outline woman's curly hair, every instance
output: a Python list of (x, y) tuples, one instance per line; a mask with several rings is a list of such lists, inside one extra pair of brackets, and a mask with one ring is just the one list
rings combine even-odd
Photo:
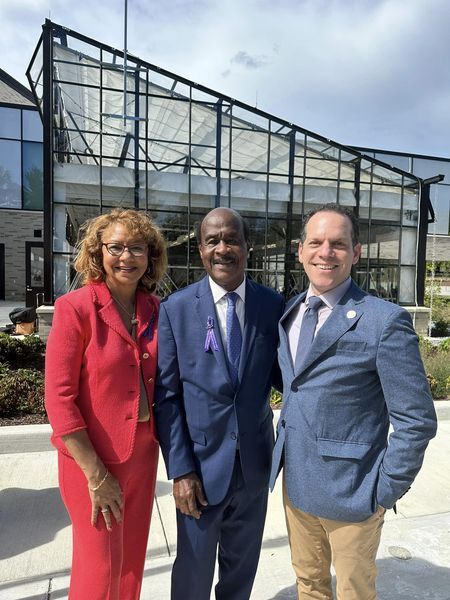
[(131, 209), (115, 208), (109, 212), (88, 220), (80, 228), (77, 246), (77, 253), (74, 263), (75, 270), (81, 274), (83, 284), (103, 281), (106, 275), (103, 268), (102, 237), (105, 230), (117, 223), (123, 225), (130, 235), (146, 242), (148, 246), (148, 256), (149, 262), (148, 269), (141, 278), (138, 285), (151, 292), (155, 290), (157, 284), (162, 278), (167, 268), (167, 257), (166, 244), (162, 234), (149, 215), (144, 212)]

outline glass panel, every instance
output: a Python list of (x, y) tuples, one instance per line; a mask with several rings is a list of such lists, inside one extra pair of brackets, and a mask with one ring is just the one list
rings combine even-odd
[(387, 262), (399, 263), (399, 250), (400, 228), (387, 225), (378, 225), (372, 224), (370, 231), (370, 238), (369, 253), (371, 264), (373, 261), (386, 263)]
[(444, 174), (445, 176), (444, 183), (449, 184), (450, 182), (450, 161), (440, 160), (419, 159), (414, 157), (413, 160), (413, 173), (418, 176), (424, 179), (440, 174)]
[(0, 207), (9, 208), (21, 208), (21, 143), (17, 141), (0, 140)]
[(23, 130), (23, 139), (29, 141), (42, 142), (43, 138), (43, 128), (40, 116), (37, 111), (27, 110), (22, 110)]
[(0, 137), (16, 139), (19, 140), (21, 137), (20, 109), (10, 108), (4, 107), (0, 107)]
[(401, 264), (406, 265), (416, 265), (417, 249), (417, 230), (413, 228), (408, 228), (404, 227), (402, 230), (401, 255), (400, 260)]
[(372, 191), (372, 219), (399, 222), (400, 220), (401, 194), (401, 189), (396, 187), (380, 186), (374, 184)]
[[(269, 170), (273, 173), (285, 175), (289, 175), (289, 158), (290, 148), (288, 139), (278, 136), (272, 135), (270, 139), (270, 159)], [(295, 172), (299, 175), (303, 175), (303, 162), (302, 158), (296, 158), (295, 167)]]
[(78, 39), (77, 37), (68, 36), (68, 44), (69, 48), (61, 48), (55, 41), (54, 44), (55, 47), (54, 52), (61, 52), (62, 49), (68, 52), (72, 52), (76, 56), (82, 57), (82, 55), (87, 55), (90, 60), (92, 59), (99, 60), (100, 56), (100, 49), (93, 45)]
[(166, 140), (172, 142), (176, 142), (189, 143), (189, 102), (173, 99), (154, 97), (149, 97), (148, 116), (148, 123), (149, 137), (161, 141)]
[(53, 277), (54, 295), (56, 299), (66, 293), (69, 289), (70, 284), (75, 274), (74, 270), (71, 267), (71, 257), (67, 255), (55, 254), (53, 258)]
[(306, 170), (305, 175), (308, 177), (317, 178), (319, 177), (337, 179), (338, 177), (338, 162), (325, 159), (308, 158), (306, 162)]
[(43, 210), (43, 147), (41, 143), (29, 142), (24, 142), (22, 147), (23, 149), (23, 208), (37, 210)]
[(430, 195), (432, 204), (434, 209), (436, 222), (429, 225), (429, 232), (439, 234), (446, 235), (450, 235), (450, 185), (444, 185), (435, 185), (431, 186)]
[(360, 218), (359, 221), (360, 238), (359, 240), (361, 244), (361, 250), (360, 261), (356, 268), (359, 272), (361, 270), (362, 266), (363, 259), (368, 259), (369, 243), (369, 232), (368, 223)]
[(53, 248), (54, 252), (60, 252), (71, 253), (75, 250), (75, 246), (78, 238), (79, 227), (88, 219), (99, 215), (99, 209), (94, 207), (67, 205), (54, 205), (54, 212), (53, 237)]
[[(75, 164), (67, 164), (61, 165), (55, 164), (53, 169), (54, 175), (54, 203), (90, 204), (100, 206), (100, 170), (94, 166), (83, 166)], [(113, 169), (114, 176), (118, 177), (123, 169)], [(102, 170), (105, 172), (106, 168)]]
[(43, 278), (44, 272), (44, 251), (43, 247), (31, 247), (30, 252), (30, 280), (29, 284), (34, 288), (43, 288), (44, 284)]
[(30, 65), (30, 69), (29, 73), (32, 81), (32, 88), (39, 99), (43, 98), (42, 97), (43, 86), (42, 85), (42, 65), (43, 61), (42, 52), (42, 36), (40, 37), (37, 48), (33, 63)]
[(355, 280), (358, 285), (372, 295), (378, 297), (394, 302), (398, 302), (398, 292), (397, 288), (398, 272), (398, 267), (391, 266), (385, 267), (371, 267), (368, 272), (365, 268), (364, 261), (355, 269), (354, 276)]
[(217, 113), (215, 109), (194, 104), (191, 105), (191, 142), (195, 144), (203, 144), (212, 146), (216, 146)]
[(305, 213), (319, 205), (337, 202), (337, 182), (311, 179), (306, 179), (305, 196)]
[(400, 272), (400, 288), (399, 299), (398, 299), (401, 304), (414, 304), (415, 300), (415, 277), (416, 273), (414, 268), (410, 267), (401, 267)]
[(375, 158), (379, 159), (379, 160), (388, 164), (394, 166), (407, 172), (411, 172), (410, 169), (410, 164), (411, 160), (409, 156), (405, 156), (389, 154), (379, 153), (375, 153)]
[(411, 226), (417, 226), (418, 220), (418, 194), (415, 190), (413, 191), (404, 188), (403, 204), (402, 225)]
[(256, 131), (240, 127), (236, 129), (234, 120), (232, 132), (232, 168), (236, 170), (262, 172), (267, 172), (268, 133)]

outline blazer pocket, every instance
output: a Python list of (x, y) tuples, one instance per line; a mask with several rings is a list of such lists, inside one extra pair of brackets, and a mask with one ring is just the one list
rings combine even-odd
[(371, 443), (361, 442), (354, 442), (334, 440), (323, 438), (317, 438), (317, 445), (319, 454), (324, 457), (345, 458), (361, 460), (369, 451), (371, 447)]
[(367, 343), (362, 341), (339, 340), (336, 346), (336, 352), (360, 353), (366, 350)]
[(206, 446), (207, 442), (206, 436), (204, 432), (192, 427), (189, 427), (189, 431), (190, 437), (192, 441), (201, 445)]

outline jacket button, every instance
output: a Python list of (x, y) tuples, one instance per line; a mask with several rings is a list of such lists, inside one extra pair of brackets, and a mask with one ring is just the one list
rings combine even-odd
[(284, 419), (282, 419), (281, 424), (284, 429), (286, 424), (286, 423)]
[(150, 383), (152, 383), (153, 382), (153, 378), (151, 377), (149, 378), (148, 378), (147, 382)]
[(236, 433), (232, 432), (230, 435), (231, 439), (236, 440), (237, 438)]
[(142, 355), (144, 359), (148, 359), (150, 355), (148, 354), (150, 353), (144, 352), (146, 353), (142, 353), (144, 354)]

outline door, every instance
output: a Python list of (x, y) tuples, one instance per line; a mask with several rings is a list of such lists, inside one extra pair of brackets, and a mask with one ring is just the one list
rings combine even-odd
[[(44, 281), (44, 250), (42, 242), (26, 242), (26, 307), (35, 307), (43, 303)], [(38, 294), (42, 294), (42, 296), (37, 296)]]

